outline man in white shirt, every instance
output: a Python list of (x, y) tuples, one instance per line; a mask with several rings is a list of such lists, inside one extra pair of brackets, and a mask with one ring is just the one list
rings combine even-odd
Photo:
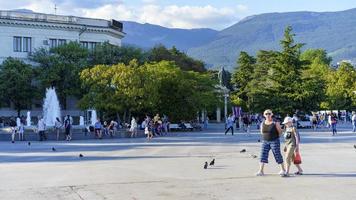
[(47, 138), (45, 134), (45, 131), (46, 125), (43, 118), (41, 116), (40, 119), (38, 122), (38, 126), (37, 126), (39, 134), (40, 141), (47, 140)]
[(226, 123), (226, 127), (225, 136), (230, 129), (231, 129), (232, 133), (232, 135), (234, 135), (234, 131), (233, 127), (235, 119), (235, 118), (231, 113), (227, 119)]

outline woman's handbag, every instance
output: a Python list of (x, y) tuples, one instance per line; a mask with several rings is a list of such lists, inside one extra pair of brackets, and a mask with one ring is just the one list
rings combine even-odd
[(296, 152), (295, 153), (294, 164), (301, 164), (302, 163), (301, 156), (299, 152), (300, 151)]

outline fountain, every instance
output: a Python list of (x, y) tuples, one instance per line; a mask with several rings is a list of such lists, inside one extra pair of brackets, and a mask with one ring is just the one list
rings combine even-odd
[(21, 123), (21, 120), (18, 116), (16, 119), (16, 123), (17, 127), (20, 127)]
[(92, 124), (94, 126), (97, 120), (97, 115), (96, 110), (91, 110), (91, 120), (90, 118), (91, 122), (91, 126)]
[(61, 115), (60, 111), (60, 107), (58, 98), (56, 92), (54, 87), (46, 89), (46, 95), (44, 100), (43, 109), (43, 118), (46, 125), (47, 126), (54, 126), (57, 116), (59, 119)]
[(30, 111), (28, 111), (27, 114), (26, 122), (26, 126), (31, 126), (31, 118)]
[(84, 117), (82, 116), (80, 116), (79, 120), (79, 124), (80, 126), (84, 126)]

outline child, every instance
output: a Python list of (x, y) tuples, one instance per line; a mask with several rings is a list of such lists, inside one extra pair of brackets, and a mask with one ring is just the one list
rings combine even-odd
[(285, 125), (284, 134), (285, 141), (285, 145), (284, 149), (285, 155), (286, 174), (289, 175), (290, 167), (292, 162), (294, 162), (295, 166), (298, 168), (298, 172), (294, 173), (297, 175), (302, 175), (303, 171), (299, 164), (297, 164), (293, 161), (295, 161), (295, 156), (298, 152), (299, 155), (299, 146), (300, 138), (299, 134), (296, 129), (293, 125), (293, 119), (290, 117), (286, 117), (284, 120), (283, 124)]

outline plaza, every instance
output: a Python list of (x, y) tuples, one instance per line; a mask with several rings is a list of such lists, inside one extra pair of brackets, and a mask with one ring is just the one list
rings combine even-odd
[[(25, 142), (17, 142), (13, 144), (7, 141), (2, 141), (0, 147), (1, 199), (54, 199), (94, 200), (107, 199), (139, 200), (198, 199), (210, 200), (217, 199), (269, 199), (355, 199), (356, 151), (353, 146), (356, 142), (356, 134), (352, 133), (350, 124), (340, 124), (338, 136), (331, 136), (330, 130), (322, 129), (315, 132), (309, 129), (300, 129), (301, 137), (301, 151), (303, 163), (304, 175), (282, 178), (277, 174), (279, 170), (271, 154), (266, 169), (266, 176), (258, 178), (254, 175), (258, 169), (259, 159), (252, 156), (260, 153), (259, 133), (254, 128), (250, 135), (242, 132), (237, 133), (233, 136), (223, 134), (223, 124), (210, 125), (209, 130), (198, 132), (184, 132), (172, 133), (168, 136), (154, 138), (151, 142), (147, 142), (145, 138), (127, 138), (100, 140), (76, 140), (69, 143), (63, 141), (33, 142), (29, 145)], [(209, 161), (216, 159), (215, 166), (203, 169), (204, 162)], [(240, 153), (241, 149), (246, 149), (246, 153)], [(84, 155), (81, 159), (78, 154)], [(53, 146), (57, 151), (52, 151)]]

